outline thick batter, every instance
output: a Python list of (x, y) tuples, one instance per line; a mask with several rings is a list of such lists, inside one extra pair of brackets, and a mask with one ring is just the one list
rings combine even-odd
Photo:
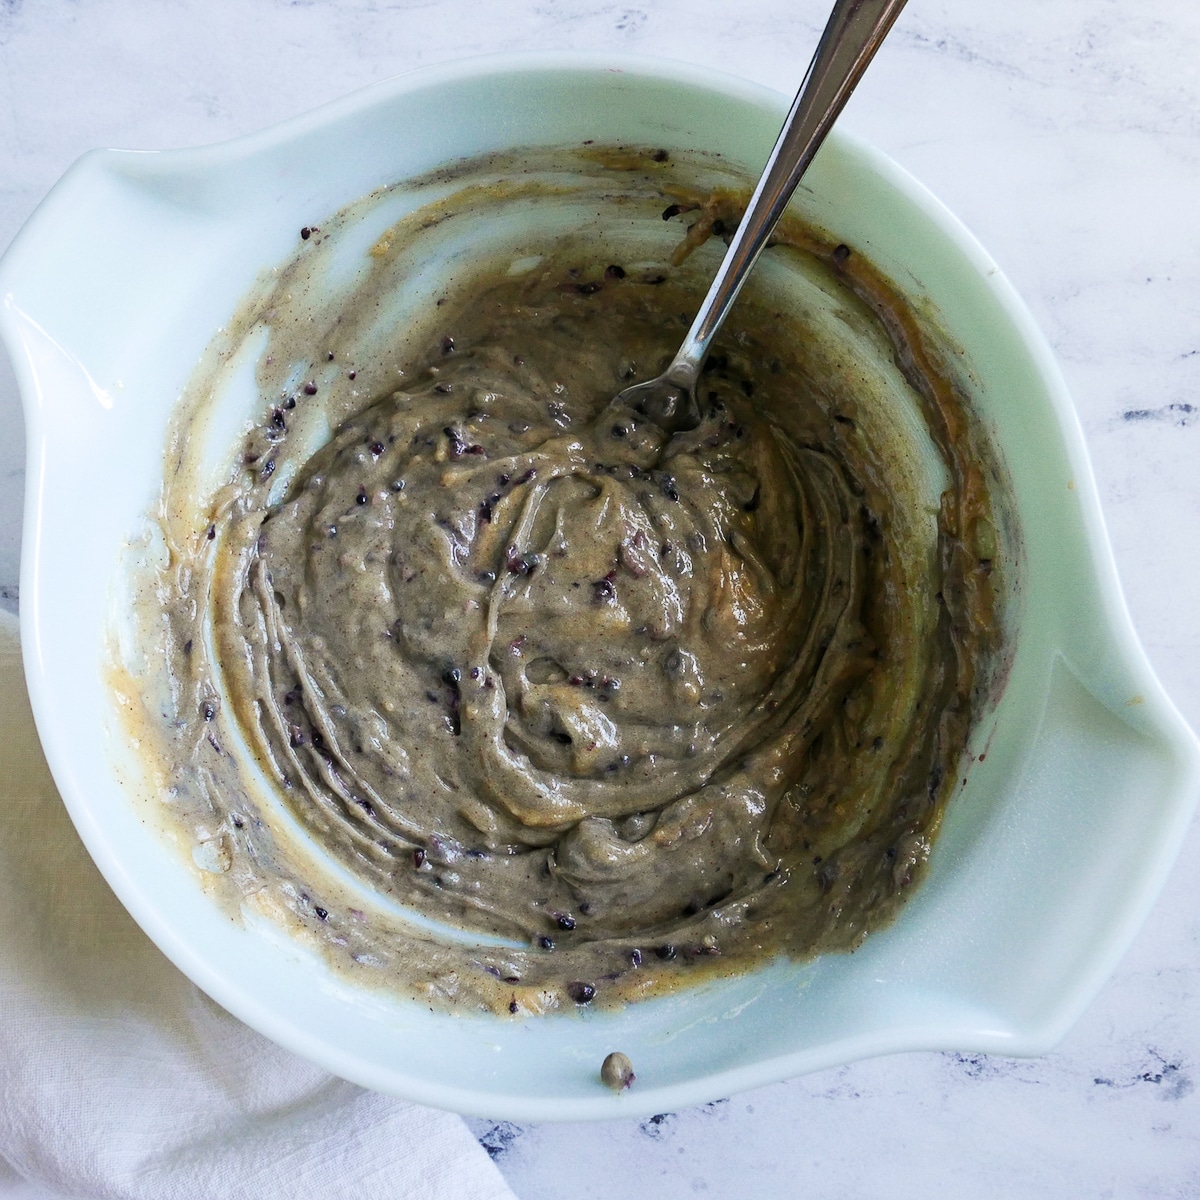
[[(888, 306), (887, 287), (848, 253), (803, 235), (807, 248), (857, 300), (876, 310), (916, 383), (949, 479), (930, 546), (900, 548), (888, 449), (863, 435), (853, 393), (808, 380), (799, 335), (784, 315), (748, 299), (707, 363), (698, 428), (673, 435), (608, 402), (625, 383), (654, 375), (676, 347), (698, 298), (666, 272), (629, 267), (565, 238), (527, 272), (479, 281), (444, 300), (434, 335), (404, 368), (404, 386), (361, 403), (314, 455), (288, 456), (292, 423), (325, 400), (315, 378), (278, 397), (245, 443), (240, 468), (160, 578), (175, 714), (176, 805), (207, 813), (197, 863), (307, 931), (341, 965), (380, 972), (410, 992), (514, 1013), (621, 1000), (719, 971), (744, 970), (770, 956), (849, 948), (891, 917), (921, 872), (995, 657), (994, 534), (982, 469), (959, 395), (926, 358), (915, 324)], [(296, 825), (370, 891), (424, 915), (424, 928), (360, 902), (328, 876), (308, 878), (230, 750), (243, 742)], [(312, 358), (355, 374), (323, 345)], [(698, 217), (719, 227), (725, 199)]]

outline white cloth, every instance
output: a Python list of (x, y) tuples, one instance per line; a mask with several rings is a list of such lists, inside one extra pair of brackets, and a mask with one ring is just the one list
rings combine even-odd
[[(45, 766), (26, 699), (14, 617), (0, 613), (0, 1155), (16, 1173), (45, 1187), (89, 1200), (482, 1200), (514, 1200), (513, 1194), (459, 1117), (374, 1094), (329, 1075), (251, 1031), (207, 998), (165, 959), (121, 907), (81, 846)], [(0, 1184), (13, 1176), (0, 1165)]]

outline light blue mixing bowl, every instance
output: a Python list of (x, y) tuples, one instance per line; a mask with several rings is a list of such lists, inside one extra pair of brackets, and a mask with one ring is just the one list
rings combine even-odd
[[(1047, 345), (998, 268), (950, 213), (887, 158), (835, 130), (795, 202), (816, 223), (865, 253), (962, 348), (974, 407), (1002, 451), (1021, 537), (1012, 667), (985, 746), (948, 809), (927, 879), (896, 922), (853, 954), (787, 963), (614, 1011), (523, 1021), (444, 1015), (348, 983), (268, 924), (232, 920), (208, 899), (202, 881), (148, 824), (102, 665), (123, 550), (156, 501), (170, 409), (207, 344), (263, 269), (287, 259), (299, 230), (372, 190), (462, 156), (519, 146), (614, 142), (719, 151), (753, 175), (766, 157), (788, 99), (735, 79), (655, 60), (550, 55), (479, 59), (417, 72), (368, 89), (276, 128), (226, 145), (166, 153), (102, 151), (84, 156), (49, 194), (0, 263), (0, 327), (25, 398), (29, 472), (21, 584), (23, 645), (30, 692), (47, 759), (82, 838), (121, 901), (168, 956), (219, 1003), (264, 1034), (353, 1081), (433, 1105), (501, 1118), (573, 1120), (656, 1113), (864, 1056), (925, 1048), (1039, 1054), (1061, 1038), (1112, 969), (1152, 905), (1194, 810), (1200, 764), (1195, 741), (1150, 671), (1122, 601), (1079, 425)], [(613, 1048), (633, 1058), (639, 1082), (619, 1097), (600, 1086), (596, 1068)]]

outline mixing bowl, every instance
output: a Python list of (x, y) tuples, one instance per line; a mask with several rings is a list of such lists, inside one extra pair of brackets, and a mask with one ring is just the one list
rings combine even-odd
[[(414, 72), (232, 144), (175, 152), (94, 151), (72, 167), (28, 222), (0, 264), (0, 325), (26, 404), (28, 475), (21, 584), (23, 645), (29, 690), (47, 759), (81, 837), (116, 893), (160, 949), (216, 1001), (267, 1036), (354, 1082), (441, 1107), (508, 1119), (588, 1119), (654, 1113), (866, 1056), (921, 1048), (1035, 1055), (1058, 1041), (1110, 972), (1154, 900), (1193, 811), (1200, 765), (1194, 740), (1147, 665), (1123, 605), (1077, 420), (1047, 346), (996, 265), (939, 203), (878, 152), (835, 130), (793, 203), (801, 216), (864, 253), (961, 350), (960, 371), (1007, 468), (1019, 540), (1008, 680), (975, 757), (948, 809), (926, 880), (895, 922), (852, 954), (786, 962), (614, 1010), (523, 1020), (440, 1013), (352, 983), (267, 922), (230, 919), (136, 803), (138, 747), (127, 743), (104, 667), (126, 549), (160, 495), (168, 419), (202, 352), (261, 274), (289, 257), (300, 227), (312, 226), (365, 193), (465, 156), (522, 147), (633, 144), (715, 152), (752, 175), (765, 158), (787, 106), (786, 98), (734, 79), (663, 61), (551, 55), (481, 59)], [(613, 1049), (631, 1056), (639, 1081), (619, 1096), (599, 1084), (598, 1064)]]

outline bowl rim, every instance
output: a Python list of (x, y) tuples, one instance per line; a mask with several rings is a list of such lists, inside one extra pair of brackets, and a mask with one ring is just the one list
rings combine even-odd
[[(1200, 746), (1157, 680), (1139, 643), (1122, 594), (1079, 419), (1049, 345), (1011, 284), (961, 221), (903, 168), (862, 140), (835, 127), (828, 140), (925, 212), (960, 256), (983, 278), (1020, 338), (1041, 379), (1073, 469), (1092, 573), (1103, 608), (1107, 633), (1122, 664), (1144, 693), (1154, 728), (1172, 748), (1180, 765), (1178, 799), (1160, 831), (1157, 855), (1143, 867), (1141, 885), (1075, 985), (1024, 1039), (1006, 1035), (955, 1046), (894, 1027), (729, 1069), (631, 1093), (615, 1108), (610, 1098), (542, 1100), (507, 1094), (503, 1100), (435, 1081), (406, 1077), (400, 1089), (394, 1073), (347, 1056), (259, 1003), (196, 951), (142, 899), (137, 883), (111, 854), (70, 765), (51, 751), (46, 754), (73, 820), (94, 860), (126, 908), (174, 963), (221, 1005), (275, 1041), (354, 1082), (454, 1111), (537, 1120), (619, 1118), (658, 1112), (862, 1058), (911, 1050), (980, 1050), (1013, 1054), (1040, 1054), (1058, 1042), (1095, 995), (1129, 945), (1161, 889), (1200, 795)], [(558, 72), (619, 72), (684, 85), (785, 111), (789, 97), (734, 75), (665, 58), (623, 54), (539, 51), (514, 54), (488, 54), (429, 65), (370, 85), (277, 124), (227, 141), (167, 151), (92, 151), (76, 161), (27, 221), (0, 262), (0, 333), (8, 345), (25, 411), (29, 462), (41, 450), (46, 434), (38, 401), (38, 382), (19, 352), (10, 321), (12, 282), (29, 250), (52, 229), (59, 210), (114, 156), (139, 155), (147, 167), (165, 174), (232, 165), (347, 119), (399, 96), (479, 78)], [(58, 722), (40, 650), (49, 635), (41, 607), (38, 557), (40, 508), (35, 472), (30, 472), (26, 495), (21, 580), (21, 634), (31, 704), (45, 743), (54, 749), (63, 739), (47, 735)]]

